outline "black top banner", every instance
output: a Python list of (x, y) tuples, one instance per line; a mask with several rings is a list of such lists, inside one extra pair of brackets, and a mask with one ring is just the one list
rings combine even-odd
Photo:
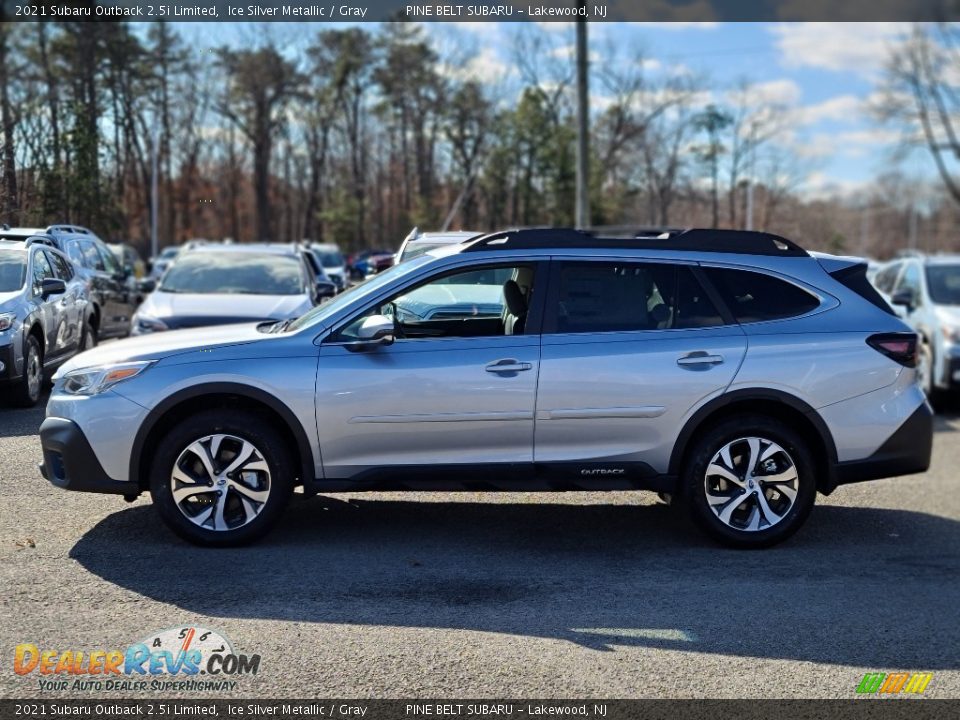
[(21, 720), (57, 717), (87, 717), (105, 720), (116, 718), (140, 718), (147, 720), (214, 718), (229, 720), (549, 720), (556, 718), (607, 720), (936, 720), (957, 716), (960, 700), (858, 700), (836, 701), (814, 700), (535, 700), (514, 699), (346, 700), (174, 699), (119, 700), (101, 699), (79, 700), (0, 700), (0, 720)]
[(95, 21), (99, 20), (254, 22), (374, 22), (406, 20), (424, 22), (560, 22), (578, 20), (598, 22), (851, 21), (960, 21), (960, 0), (846, 0), (842, 2), (815, 0), (620, 0), (589, 2), (574, 0), (552, 0), (548, 2), (427, 2), (415, 0), (354, 0), (335, 2), (328, 0), (186, 0), (179, 2), (172, 0), (63, 0), (59, 2), (31, 2), (16, 0), (1, 0), (4, 21)]

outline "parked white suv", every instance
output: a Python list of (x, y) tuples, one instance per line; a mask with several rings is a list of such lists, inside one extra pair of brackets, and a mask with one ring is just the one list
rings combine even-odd
[(941, 395), (960, 390), (960, 255), (924, 256), (919, 255), (894, 261), (879, 271), (874, 281), (878, 289), (887, 297), (894, 308), (919, 335), (919, 372), (921, 384), (929, 398), (936, 400)]

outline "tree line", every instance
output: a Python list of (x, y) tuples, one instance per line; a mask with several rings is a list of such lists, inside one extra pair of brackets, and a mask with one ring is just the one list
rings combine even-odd
[[(74, 222), (145, 249), (150, 235), (151, 180), (156, 166), (160, 246), (196, 238), (335, 241), (345, 248), (395, 247), (412, 226), (486, 230), (515, 225), (573, 225), (575, 179), (574, 66), (563, 39), (532, 24), (516, 29), (510, 39), (510, 73), (497, 76), (481, 49), (450, 42), (442, 29), (401, 22), (321, 30), (290, 44), (288, 29), (258, 28), (236, 43), (197, 45), (166, 24), (56, 22), (0, 26), (0, 219), (14, 226)], [(834, 249), (858, 249), (856, 214), (840, 202), (806, 201), (796, 192), (810, 168), (776, 141), (791, 128), (790, 109), (757, 96), (750, 81), (711, 94), (709, 79), (690, 72), (650, 72), (653, 61), (637, 48), (599, 46), (592, 67), (590, 195), (593, 225), (693, 225), (764, 228)], [(747, 177), (756, 179), (752, 203), (748, 202)]]

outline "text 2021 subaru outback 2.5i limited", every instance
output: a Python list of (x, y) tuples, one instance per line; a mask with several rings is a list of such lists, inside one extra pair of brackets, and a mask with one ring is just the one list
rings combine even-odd
[(769, 546), (795, 533), (810, 512), (817, 492), (830, 493), (840, 484), (925, 471), (930, 463), (933, 413), (916, 381), (916, 337), (866, 282), (865, 265), (855, 260), (809, 254), (793, 243), (770, 234), (698, 230), (609, 238), (572, 230), (531, 229), (500, 232), (437, 250), (388, 270), (292, 322), (179, 331), (101, 346), (69, 362), (58, 372), (41, 431), (44, 477), (64, 488), (135, 496), (148, 489), (163, 519), (178, 535), (200, 544), (225, 545), (251, 541), (276, 523), (296, 484), (313, 493), (383, 489), (478, 490), (648, 489), (682, 500), (700, 526), (719, 541), (742, 547)]

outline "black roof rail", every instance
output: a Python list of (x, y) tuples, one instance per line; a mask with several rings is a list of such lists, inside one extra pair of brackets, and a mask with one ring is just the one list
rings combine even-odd
[(570, 228), (518, 228), (493, 233), (468, 242), (463, 252), (499, 249), (523, 250), (536, 249), (591, 248), (615, 248), (729, 253), (798, 257), (809, 256), (804, 249), (792, 241), (767, 232), (709, 229), (645, 228), (628, 230), (618, 233), (602, 230), (578, 230)]
[(51, 237), (37, 235), (26, 238), (25, 243), (25, 247), (29, 247), (35, 244), (42, 244), (50, 247), (57, 248), (55, 241)]

